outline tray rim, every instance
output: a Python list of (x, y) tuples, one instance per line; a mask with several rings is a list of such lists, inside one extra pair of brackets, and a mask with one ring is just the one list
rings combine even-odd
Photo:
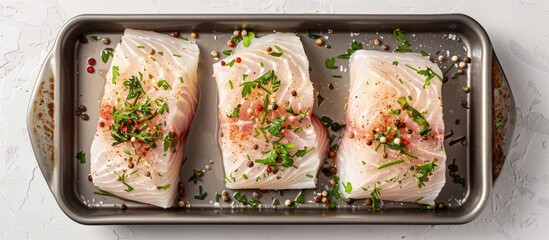
[[(457, 21), (469, 26), (479, 38), (483, 56), (491, 56), (482, 58), (482, 86), (491, 90), (491, 83), (492, 48), (489, 38), (482, 26), (469, 16), (462, 14), (423, 14), (419, 15), (401, 14), (386, 14), (372, 15), (350, 14), (236, 14), (126, 14), (122, 15), (106, 14), (86, 14), (73, 17), (62, 27), (56, 39), (54, 48), (48, 57), (45, 65), (62, 57), (60, 49), (64, 46), (63, 36), (67, 34), (79, 23), (89, 21), (130, 20), (179, 21), (205, 19), (209, 21), (225, 20), (238, 21), (265, 21), (269, 20), (288, 21), (297, 20), (301, 18), (308, 20), (336, 20), (342, 22), (353, 20), (365, 21), (369, 19), (382, 20), (390, 22), (398, 22), (407, 19), (413, 19), (418, 20), (432, 18)], [(492, 91), (481, 97), (482, 112), (481, 121), (484, 130), (480, 134), (485, 141), (480, 142), (482, 158), (481, 170), (482, 174), (479, 193), (479, 200), (473, 208), (465, 214), (455, 217), (450, 216), (432, 218), (425, 214), (420, 214), (419, 219), (411, 216), (404, 219), (379, 215), (373, 222), (358, 215), (341, 217), (336, 214), (328, 214), (321, 218), (293, 214), (291, 220), (287, 216), (249, 215), (236, 221), (232, 218), (230, 224), (248, 223), (257, 224), (275, 224), (294, 223), (317, 224), (339, 223), (400, 224), (460, 224), (470, 222), (480, 215), (488, 201), (492, 184), (491, 167), (492, 151), (482, 151), (492, 148), (492, 131), (491, 127), (492, 117)], [(134, 215), (130, 217), (122, 215), (104, 216), (98, 216), (84, 215), (68, 203), (70, 194), (65, 194), (67, 190), (56, 186), (61, 179), (60, 164), (54, 164), (53, 180), (48, 182), (50, 188), (60, 207), (69, 218), (81, 224), (144, 224), (179, 223), (192, 224), (215, 223), (229, 223), (226, 217), (214, 216), (190, 216), (168, 217), (157, 214), (148, 215), (147, 223), (137, 217), (143, 214)], [(59, 159), (61, 143), (59, 129), (54, 130), (54, 158)], [(36, 96), (38, 81), (30, 101), (28, 112), (28, 126), (31, 130), (32, 105)], [(60, 114), (56, 111), (54, 115), (54, 121), (59, 125), (61, 118)], [(61, 100), (56, 93), (54, 99), (55, 107), (60, 106)], [(57, 93), (62, 90), (60, 84), (55, 84), (53, 92)], [(58, 67), (52, 70), (56, 76), (62, 76)], [(31, 141), (36, 155), (35, 141), (31, 135)], [(40, 166), (43, 173), (47, 170)]]

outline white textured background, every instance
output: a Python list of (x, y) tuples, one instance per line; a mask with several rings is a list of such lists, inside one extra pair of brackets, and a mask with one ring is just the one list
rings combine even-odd
[[(0, 239), (122, 239), (126, 238), (155, 239), (173, 238), (182, 239), (256, 239), (331, 238), (416, 239), (466, 239), (547, 239), (549, 231), (549, 51), (549, 0), (414, 0), (344, 1), (318, 0), (314, 1), (240, 0), (170, 1), (166, 0), (140, 1), (91, 0), (78, 2), (73, 0), (36, 0), (32, 1), (0, 0), (0, 106)], [(459, 226), (83, 226), (72, 221), (62, 213), (48, 189), (34, 158), (27, 135), (26, 122), (26, 107), (40, 67), (49, 51), (60, 28), (72, 16), (87, 13), (241, 13), (253, 13), (442, 13), (464, 13), (470, 15), (482, 24), (488, 32), (515, 95), (518, 111), (517, 132), (514, 138), (509, 159), (493, 191), (493, 197), (482, 215), (472, 223)]]

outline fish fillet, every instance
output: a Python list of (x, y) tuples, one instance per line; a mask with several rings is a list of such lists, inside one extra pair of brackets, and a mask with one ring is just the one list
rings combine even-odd
[(199, 50), (195, 42), (187, 41), (154, 32), (126, 29), (120, 43), (116, 46), (100, 105), (100, 112), (95, 136), (91, 148), (91, 173), (94, 185), (100, 189), (122, 198), (166, 208), (171, 207), (177, 194), (180, 175), (180, 167), (187, 135), (198, 102), (198, 90), (197, 73)]
[(346, 109), (346, 128), (337, 151), (336, 163), (339, 170), (340, 180), (340, 191), (347, 198), (374, 198), (384, 200), (432, 204), (445, 183), (445, 167), (446, 155), (443, 144), (444, 136), (444, 127), (441, 96), (442, 74), (438, 66), (416, 53), (395, 53), (361, 50), (355, 52), (350, 58), (350, 75), (351, 81), (349, 98)]
[(247, 47), (240, 44), (232, 55), (214, 65), (214, 75), (217, 81), (219, 101), (219, 141), (223, 158), (226, 187), (233, 189), (294, 189), (315, 188), (317, 173), (325, 157), (328, 146), (327, 132), (318, 118), (312, 115), (314, 100), (314, 91), (308, 70), (309, 64), (301, 42), (295, 34), (283, 33), (276, 33), (252, 40), (251, 45)]

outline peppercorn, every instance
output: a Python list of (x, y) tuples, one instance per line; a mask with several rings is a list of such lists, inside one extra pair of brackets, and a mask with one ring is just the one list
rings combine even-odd
[(222, 196), (228, 196), (229, 195), (228, 191), (224, 190), (222, 192)]
[(463, 86), (463, 90), (465, 93), (469, 93), (470, 91), (470, 87), (465, 86), (464, 88)]
[(220, 54), (216, 51), (212, 51), (211, 54), (212, 57), (217, 58), (219, 55)]
[(127, 209), (127, 208), (126, 204), (120, 204), (119, 207), (122, 211), (123, 210)]
[(287, 199), (287, 201), (286, 199), (284, 203), (286, 206), (290, 206), (291, 204), (291, 200)]
[(382, 50), (386, 50), (385, 51), (389, 49), (389, 46), (387, 45), (383, 45), (382, 48)]
[(455, 125), (459, 125), (460, 123), (460, 119), (456, 119), (455, 121)]
[(83, 112), (87, 111), (87, 110), (86, 106), (82, 105), (79, 105), (78, 110), (78, 111)]
[(86, 120), (85, 121), (89, 120), (89, 116), (88, 115), (84, 113), (85, 114), (83, 114), (80, 116), (82, 120)]
[(350, 139), (353, 139), (354, 137), (354, 133), (353, 132), (349, 132), (348, 134)]
[(421, 137), (422, 140), (426, 140), (429, 138), (427, 137), (429, 136), (425, 135)]
[(196, 173), (198, 177), (202, 177), (203, 175), (204, 174), (202, 170), (197, 170)]
[(153, 49), (152, 48), (149, 52), (150, 55), (154, 55), (156, 52), (157, 51)]
[(329, 158), (335, 158), (336, 156), (336, 152), (334, 150), (330, 150), (328, 154)]
[(330, 166), (330, 171), (332, 174), (336, 174), (337, 172), (337, 168), (332, 166), (331, 168)]
[(94, 73), (95, 71), (95, 70), (92, 66), (88, 66), (86, 69), (87, 72), (90, 73)]
[(273, 109), (271, 110), (277, 110), (278, 109), (278, 105), (275, 103), (273, 103), (271, 108)]
[(410, 134), (412, 134), (413, 130), (412, 132), (412, 129), (407, 129), (407, 133)]
[(330, 177), (333, 175), (330, 170), (329, 168), (322, 168), (322, 171), (325, 176)]
[(444, 203), (443, 202), (439, 202), (437, 205), (438, 208), (441, 209), (445, 209), (446, 207)]
[(467, 108), (468, 103), (467, 100), (462, 100), (460, 104), (462, 107)]
[(134, 168), (134, 164), (135, 163), (131, 162), (129, 163), (128, 164), (128, 168), (133, 169)]
[(471, 58), (469, 57), (464, 57), (464, 62), (467, 63), (471, 63)]
[(387, 158), (388, 156), (387, 152), (386, 154), (385, 152), (382, 156), (383, 158)]
[(372, 140), (368, 140), (366, 144), (369, 146), (373, 144), (373, 141)]
[(259, 199), (261, 197), (261, 193), (258, 191), (254, 191), (253, 193), (253, 197), (256, 197), (254, 198)]
[(237, 30), (234, 30), (233, 32), (233, 36), (237, 36), (241, 33)]
[(198, 33), (193, 31), (192, 33), (191, 31), (191, 38), (195, 39), (199, 37)]
[(459, 65), (460, 68), (466, 68), (467, 67), (467, 63), (463, 62), (460, 62)]
[(223, 196), (223, 201), (225, 202), (229, 202), (230, 201), (230, 197), (228, 196)]
[(295, 90), (291, 92), (291, 95), (295, 97), (296, 95), (297, 97), (297, 92)]
[(207, 170), (211, 170), (211, 166), (209, 165), (205, 165), (205, 169)]
[(253, 148), (255, 149), (253, 150), (257, 150), (259, 147), (256, 143)]
[(365, 205), (369, 206), (372, 205), (373, 202), (371, 198), (366, 198), (364, 201)]
[(439, 54), (438, 59), (440, 62), (444, 62), (446, 59), (446, 57), (442, 55), (440, 55)]
[(318, 38), (315, 42), (315, 43), (317, 46), (321, 46), (325, 43), (324, 42), (322, 38)]
[(91, 181), (89, 182), (93, 181), (93, 178), (91, 174), (89, 174), (88, 177), (88, 181)]
[(172, 32), (171, 35), (172, 37), (179, 38), (180, 37), (180, 33), (176, 31), (177, 32)]
[(268, 47), (267, 50), (267, 52), (272, 52), (272, 48), (270, 47)]
[(239, 57), (238, 57), (235, 59), (236, 63), (241, 63), (242, 59)]
[(400, 127), (401, 121), (399, 119), (395, 119), (397, 120), (394, 120), (394, 124), (396, 127)]
[(449, 174), (451, 177), (455, 177), (459, 175), (459, 172), (457, 171), (450, 171)]
[(272, 173), (273, 171), (273, 170), (270, 166), (266, 168), (266, 172), (268, 173)]
[(88, 39), (84, 36), (83, 35), (79, 37), (79, 41), (84, 44), (88, 43)]
[(330, 128), (334, 131), (338, 131), (340, 128), (340, 124), (336, 122), (333, 122), (330, 127), (332, 127)]
[(323, 196), (319, 195), (315, 197), (315, 202), (317, 203), (321, 203), (322, 199), (322, 197)]
[(109, 38), (103, 38), (102, 40), (103, 44), (108, 45), (109, 45), (111, 41), (110, 40)]
[(178, 206), (181, 208), (185, 207), (185, 202), (183, 200), (179, 200), (178, 202)]
[(227, 42), (227, 45), (232, 48), (235, 47), (236, 43), (233, 41), (231, 40)]
[(461, 139), (461, 143), (463, 146), (467, 146), (468, 144), (468, 140), (467, 139), (463, 139), (462, 141)]
[(241, 36), (247, 36), (248, 35), (247, 30), (242, 30), (241, 32)]
[(457, 62), (459, 59), (459, 57), (455, 55), (451, 57), (451, 59), (453, 62)]
[(349, 205), (353, 205), (354, 201), (354, 199), (347, 199), (346, 203)]
[(381, 40), (379, 38), (375, 38), (377, 39), (374, 39), (374, 45), (379, 46), (377, 45), (381, 45)]
[(252, 161), (248, 161), (247, 165), (250, 169), (251, 168), (254, 166), (254, 162)]
[(330, 179), (329, 184), (330, 182), (330, 185), (334, 186), (338, 183), (333, 179)]
[(462, 69), (459, 69), (457, 72), (458, 75), (462, 75), (466, 72)]
[(459, 170), (458, 166), (454, 164), (450, 164), (448, 167), (449, 170), (452, 171), (458, 171)]

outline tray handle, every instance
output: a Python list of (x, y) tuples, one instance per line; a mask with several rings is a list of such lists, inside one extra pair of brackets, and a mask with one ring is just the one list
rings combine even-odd
[(39, 73), (37, 81), (30, 100), (27, 115), (27, 126), (32, 147), (40, 169), (51, 191), (55, 191), (55, 186), (54, 182), (56, 158), (55, 155), (55, 117), (55, 97), (54, 93), (55, 75), (55, 56), (54, 52), (50, 52), (47, 57)]
[(493, 65), (492, 70), (493, 92), (493, 165), (492, 163), (493, 180), (494, 184), (502, 170), (508, 154), (515, 127), (516, 119), (516, 107), (512, 92), (507, 78), (504, 73), (501, 65), (494, 51), (493, 53)]

